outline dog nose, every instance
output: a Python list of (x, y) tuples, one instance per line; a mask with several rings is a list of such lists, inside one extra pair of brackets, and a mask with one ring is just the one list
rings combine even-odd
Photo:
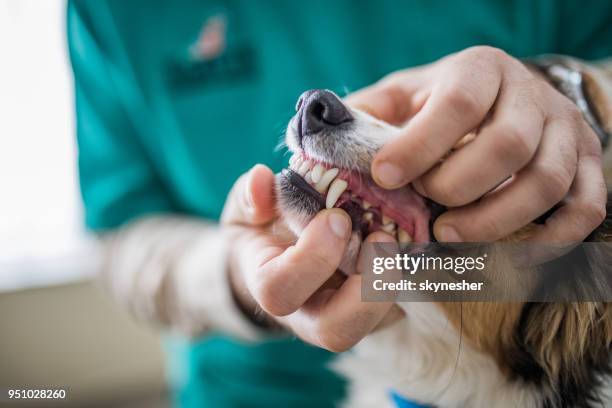
[(300, 120), (301, 136), (312, 134), (328, 129), (353, 120), (352, 116), (347, 108), (335, 94), (327, 90), (311, 90), (303, 93), (299, 99), (296, 108)]

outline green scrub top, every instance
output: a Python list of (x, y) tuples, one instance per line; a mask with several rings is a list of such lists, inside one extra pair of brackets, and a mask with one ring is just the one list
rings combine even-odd
[[(557, 52), (593, 60), (612, 55), (612, 1), (525, 0), (503, 1), (408, 0), (404, 1), (328, 0), (291, 1), (221, 0), (114, 0), (69, 1), (67, 15), (69, 49), (75, 77), (79, 173), (87, 227), (95, 231), (108, 230), (147, 213), (183, 213), (217, 220), (229, 189), (237, 177), (256, 163), (263, 163), (278, 171), (287, 164), (287, 157), (276, 149), (300, 92), (312, 88), (328, 88), (342, 94), (358, 89), (395, 70), (430, 62), (470, 46), (484, 44), (499, 47), (518, 57)], [(187, 407), (325, 407), (337, 405), (345, 393), (345, 383), (326, 368), (333, 355), (292, 338), (247, 344), (219, 335), (211, 335), (196, 341), (172, 341), (169, 369), (178, 404)]]

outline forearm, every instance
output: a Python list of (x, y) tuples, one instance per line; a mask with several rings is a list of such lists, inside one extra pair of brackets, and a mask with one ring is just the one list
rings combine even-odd
[(257, 337), (258, 331), (234, 302), (226, 271), (226, 244), (217, 225), (192, 218), (172, 216), (156, 216), (142, 218), (127, 225), (115, 232), (104, 234), (102, 240), (105, 252), (103, 278), (116, 298), (130, 310), (138, 319), (170, 327), (191, 335), (198, 335), (210, 330), (222, 331), (242, 338), (251, 339)]

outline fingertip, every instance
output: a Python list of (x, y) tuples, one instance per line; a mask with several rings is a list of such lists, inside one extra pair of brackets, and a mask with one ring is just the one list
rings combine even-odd
[(448, 222), (443, 220), (437, 220), (434, 225), (434, 236), (438, 242), (449, 243), (463, 242), (464, 241), (458, 232), (456, 226), (455, 226)]
[(248, 172), (248, 179), (245, 194), (245, 200), (250, 212), (257, 218), (269, 219), (274, 213), (275, 198), (274, 181), (274, 173), (265, 165), (257, 164)]
[(257, 163), (251, 168), (250, 173), (265, 174), (273, 177), (274, 174), (271, 169), (267, 166), (263, 164)]
[(266, 190), (274, 184), (274, 174), (271, 169), (264, 165), (260, 164), (257, 164), (249, 170), (249, 188), (253, 191)]
[(333, 234), (342, 239), (347, 239), (350, 235), (352, 226), (352, 222), (348, 214), (343, 210), (336, 208), (331, 209), (323, 210), (329, 226)]
[(407, 180), (403, 170), (401, 167), (385, 158), (380, 158), (373, 161), (371, 171), (374, 181), (381, 187), (388, 189), (398, 188), (406, 184)]
[[(369, 249), (373, 249), (375, 253), (379, 254), (378, 256), (383, 254), (386, 256), (393, 256), (398, 252), (399, 248), (397, 241), (394, 237), (382, 231), (376, 231), (367, 236), (364, 242)], [(371, 263), (370, 255), (366, 255), (371, 251), (365, 251), (359, 256), (364, 256), (360, 262), (363, 262), (364, 258), (369, 263)], [(376, 245), (378, 244), (385, 244), (383, 245)], [(362, 245), (362, 249), (364, 248)]]
[(393, 243), (397, 242), (395, 238), (388, 234), (382, 231), (375, 231), (366, 237), (365, 242), (372, 243)]

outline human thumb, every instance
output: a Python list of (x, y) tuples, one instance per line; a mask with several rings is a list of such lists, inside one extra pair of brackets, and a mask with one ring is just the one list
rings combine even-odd
[(239, 177), (229, 193), (221, 219), (221, 222), (225, 224), (236, 224), (254, 226), (259, 226), (267, 223), (271, 221), (276, 217), (274, 184), (275, 180), (273, 172), (267, 167), (258, 163), (246, 173)]

